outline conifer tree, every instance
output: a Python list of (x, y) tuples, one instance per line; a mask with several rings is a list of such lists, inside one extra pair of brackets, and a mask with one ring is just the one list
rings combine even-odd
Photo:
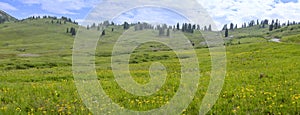
[(177, 23), (177, 30), (180, 30), (180, 25), (181, 24)]
[(228, 37), (228, 29), (226, 27), (225, 32), (225, 37)]

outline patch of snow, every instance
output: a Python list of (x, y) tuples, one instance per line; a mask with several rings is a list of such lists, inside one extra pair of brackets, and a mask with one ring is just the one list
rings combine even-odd
[(276, 42), (280, 43), (281, 42), (280, 39), (276, 38), (272, 38), (274, 39), (268, 40), (272, 42)]

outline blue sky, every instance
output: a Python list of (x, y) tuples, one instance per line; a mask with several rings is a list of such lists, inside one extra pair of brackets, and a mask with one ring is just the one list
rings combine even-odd
[[(298, 0), (197, 0), (208, 12), (214, 20), (215, 24), (219, 27), (227, 23), (233, 22), (239, 25), (246, 21), (254, 20), (259, 19), (279, 19), (283, 22), (290, 20), (300, 21), (300, 4)], [(80, 23), (86, 16), (97, 4), (102, 2), (98, 0), (0, 0), (0, 10), (3, 10), (8, 13), (19, 19), (22, 19), (30, 16), (37, 15), (42, 15), (66, 16), (76, 20)], [(179, 15), (177, 15), (168, 10), (164, 9), (156, 9), (147, 8), (143, 9), (139, 9), (131, 10), (122, 14), (120, 19), (123, 19), (129, 21), (140, 21), (147, 20), (145, 21), (155, 20), (155, 18), (149, 18), (147, 14), (152, 14), (156, 16), (161, 15), (167, 15), (163, 18), (166, 20), (170, 20), (170, 23), (174, 23), (177, 21), (173, 19), (184, 20), (184, 18)]]

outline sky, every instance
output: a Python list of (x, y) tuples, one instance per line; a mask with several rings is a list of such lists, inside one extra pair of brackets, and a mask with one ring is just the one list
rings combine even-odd
[[(215, 24), (220, 28), (225, 24), (228, 24), (232, 22), (241, 26), (242, 23), (247, 22), (258, 19), (260, 20), (265, 19), (279, 19), (283, 23), (292, 20), (300, 22), (300, 2), (297, 0), (197, 0), (200, 5), (206, 9), (208, 13), (212, 18)], [(0, 9), (6, 12), (19, 19), (23, 19), (30, 16), (35, 16), (39, 15), (41, 16), (48, 15), (61, 17), (62, 16), (66, 16), (71, 18), (75, 20), (80, 23), (82, 22), (92, 9), (96, 7), (99, 2), (101, 4), (102, 1), (96, 0), (0, 0)], [(119, 22), (122, 19), (129, 21), (135, 22), (140, 21), (150, 22), (154, 20), (157, 21), (164, 21), (168, 20), (171, 24), (175, 23), (178, 20), (185, 20), (184, 17), (166, 9), (152, 8), (141, 8), (135, 9), (122, 13), (119, 17)], [(161, 17), (165, 20), (161, 20), (161, 18), (148, 18), (150, 13), (152, 17)]]

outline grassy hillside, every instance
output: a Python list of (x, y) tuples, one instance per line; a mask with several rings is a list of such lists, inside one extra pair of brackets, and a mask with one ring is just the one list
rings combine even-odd
[[(274, 31), (269, 31), (269, 29), (268, 27), (264, 28), (260, 28), (259, 26), (255, 26), (246, 28), (240, 28), (233, 30), (229, 30), (229, 37), (225, 40), (228, 42), (230, 42), (230, 44), (237, 44), (240, 40), (242, 41), (241, 42), (246, 40), (241, 40), (241, 39), (247, 38), (245, 39), (254, 38), (254, 40), (262, 41), (264, 38), (265, 40), (278, 39), (282, 41), (280, 42), (287, 42), (291, 43), (291, 42), (295, 43), (299, 43), (299, 37), (296, 37), (300, 35), (300, 25), (292, 25), (290, 26), (285, 26), (281, 28), (273, 30)], [(252, 42), (254, 42), (253, 40)], [(223, 32), (224, 34), (224, 31)]]
[[(37, 20), (26, 20), (22, 22), (0, 24), (0, 114), (88, 114), (89, 110), (85, 106), (79, 97), (74, 83), (72, 71), (72, 50), (74, 37), (66, 33), (66, 29), (72, 27), (79, 27), (71, 23), (63, 24), (52, 24), (50, 19), (39, 19)], [(299, 61), (300, 57), (299, 34), (296, 33), (300, 30), (296, 25), (286, 28), (282, 28), (283, 32), (279, 33), (275, 31), (269, 32), (265, 29), (260, 30), (255, 27), (231, 31), (234, 37), (226, 48), (227, 52), (227, 69), (224, 87), (216, 104), (208, 114), (299, 114), (300, 106), (300, 65)], [(148, 43), (140, 46), (131, 54), (130, 61), (130, 67), (133, 78), (139, 83), (144, 84), (150, 81), (149, 70), (149, 66), (154, 62), (161, 62), (168, 69), (167, 81), (160, 91), (148, 97), (136, 96), (126, 92), (119, 87), (115, 80), (110, 65), (111, 57), (111, 51), (115, 42), (124, 31), (121, 26), (111, 26), (106, 29), (106, 34), (98, 43), (96, 54), (96, 59), (97, 73), (99, 80), (105, 91), (113, 101), (122, 107), (134, 110), (148, 110), (160, 107), (169, 102), (176, 92), (180, 82), (180, 64), (176, 54), (165, 45), (158, 43)], [(202, 48), (199, 44), (204, 41), (199, 31), (192, 34), (186, 33), (187, 37), (196, 44), (196, 51), (201, 71), (201, 76), (198, 89), (193, 101), (181, 114), (198, 114), (202, 98), (206, 93), (207, 87), (210, 79), (211, 67), (211, 58), (207, 48)], [(268, 42), (268, 37), (276, 37), (280, 37), (284, 41), (280, 43)], [(109, 31), (114, 28), (114, 32)], [(109, 113), (112, 111), (105, 111)]]

